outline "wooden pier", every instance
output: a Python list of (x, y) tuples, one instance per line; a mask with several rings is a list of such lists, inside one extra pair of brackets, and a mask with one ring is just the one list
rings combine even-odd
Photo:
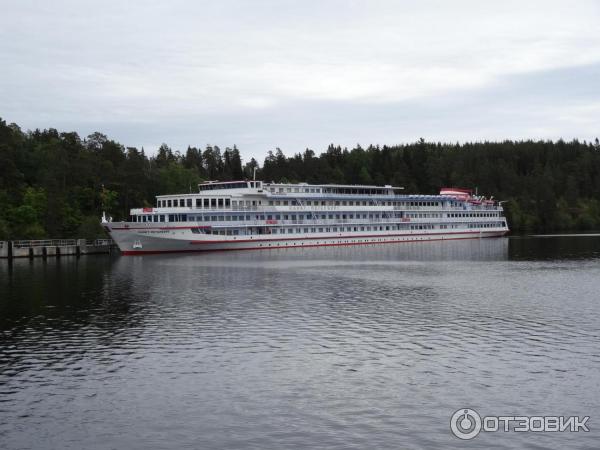
[(118, 248), (111, 239), (98, 239), (94, 241), (90, 241), (83, 239), (64, 239), (62, 240), (29, 240), (7, 241), (0, 241), (0, 258), (4, 259), (23, 258), (33, 258), (37, 257), (46, 258), (54, 258), (62, 256), (71, 255), (77, 256), (90, 254), (111, 253)]

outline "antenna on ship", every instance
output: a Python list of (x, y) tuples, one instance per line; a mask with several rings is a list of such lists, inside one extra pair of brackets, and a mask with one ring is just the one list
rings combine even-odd
[(254, 167), (253, 170), (253, 181), (257, 180), (256, 179), (256, 173), (257, 167)]

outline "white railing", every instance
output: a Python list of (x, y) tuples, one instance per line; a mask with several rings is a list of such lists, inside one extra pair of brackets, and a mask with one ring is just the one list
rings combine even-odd
[(77, 240), (73, 239), (59, 239), (61, 240), (53, 239), (49, 239), (47, 240), (19, 240), (13, 241), (13, 247), (20, 248), (56, 246), (60, 247), (65, 246), (73, 246), (77, 245)]
[[(19, 240), (13, 241), (13, 247), (18, 248), (45, 247), (56, 247), (75, 246), (84, 241), (86, 245), (101, 246), (109, 246), (114, 244), (113, 239), (98, 239), (90, 241), (71, 239), (48, 239), (46, 240)], [(6, 243), (2, 242), (0, 248)]]
[[(397, 223), (409, 224), (442, 223), (440, 224), (449, 223), (453, 224), (460, 223), (474, 223), (479, 222), (486, 223), (504, 221), (504, 217), (441, 218), (436, 217), (434, 218), (367, 218), (345, 219), (319, 219), (285, 220), (271, 219), (261, 220), (219, 221), (197, 222), (211, 226), (230, 226), (239, 227), (258, 226), (262, 227), (272, 225), (283, 226), (292, 225), (325, 226), (366, 224), (371, 225)], [(188, 222), (177, 222), (180, 223), (190, 223)]]
[(164, 215), (173, 214), (207, 212), (207, 213), (218, 212), (254, 211), (267, 212), (293, 212), (302, 211), (306, 212), (317, 211), (354, 211), (358, 210), (377, 211), (441, 211), (499, 211), (504, 210), (498, 206), (472, 206), (468, 208), (445, 206), (408, 206), (386, 205), (316, 205), (264, 205), (242, 206), (231, 206), (199, 207), (195, 206), (185, 207), (171, 207), (153, 208), (152, 212), (139, 209), (132, 209), (132, 214), (140, 215), (145, 214), (160, 214)]
[(111, 239), (97, 239), (92, 241), (88, 240), (85, 245), (96, 246), (96, 247), (103, 246), (110, 246), (114, 245), (114, 241)]

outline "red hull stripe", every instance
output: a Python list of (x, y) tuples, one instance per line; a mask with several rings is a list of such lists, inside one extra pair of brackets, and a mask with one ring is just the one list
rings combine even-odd
[[(202, 249), (180, 250), (158, 250), (154, 251), (134, 250), (122, 251), (122, 254), (127, 256), (136, 255), (160, 254), (175, 253), (191, 253), (214, 252), (228, 251), (249, 250), (265, 250), (291, 248), (302, 248), (328, 246), (344, 246), (363, 245), (401, 243), (426, 242), (456, 240), (479, 239), (479, 236), (463, 236), (443, 239), (432, 239), (417, 241), (402, 241), (394, 240), (365, 242), (343, 243), (311, 244), (305, 245), (298, 247), (290, 247), (289, 245), (281, 246), (259, 247), (248, 247), (217, 249)], [(483, 238), (493, 238), (499, 236), (480, 236)]]
[[(448, 232), (432, 233), (394, 234), (380, 235), (382, 234), (357, 235), (347, 236), (349, 235), (335, 236), (307, 237), (288, 238), (282, 237), (283, 238), (263, 239), (256, 239), (214, 240), (190, 241), (191, 245), (213, 244), (236, 243), (259, 242), (288, 241), (314, 240), (335, 239), (349, 239), (372, 238), (382, 237), (380, 238), (399, 237), (421, 236), (442, 235), (480, 234), (480, 232), (469, 231), (467, 232)], [(497, 233), (500, 231), (488, 231), (483, 233)]]
[(211, 228), (211, 226), (180, 226), (178, 227), (127, 227), (111, 228), (111, 231), (116, 231), (139, 230), (157, 230), (155, 229), (163, 230), (186, 229), (209, 228)]

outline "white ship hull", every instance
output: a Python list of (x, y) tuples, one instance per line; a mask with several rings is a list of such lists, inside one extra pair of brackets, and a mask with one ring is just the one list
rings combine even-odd
[(508, 231), (504, 228), (477, 230), (445, 231), (435, 230), (423, 230), (403, 232), (338, 233), (283, 235), (226, 236), (205, 234), (200, 235), (192, 233), (190, 229), (143, 228), (141, 229), (130, 226), (126, 223), (116, 223), (107, 224), (107, 230), (123, 254), (128, 255), (182, 252), (200, 252), (271, 249), (298, 247), (333, 246), (401, 243), (405, 242), (487, 238), (504, 236)]

